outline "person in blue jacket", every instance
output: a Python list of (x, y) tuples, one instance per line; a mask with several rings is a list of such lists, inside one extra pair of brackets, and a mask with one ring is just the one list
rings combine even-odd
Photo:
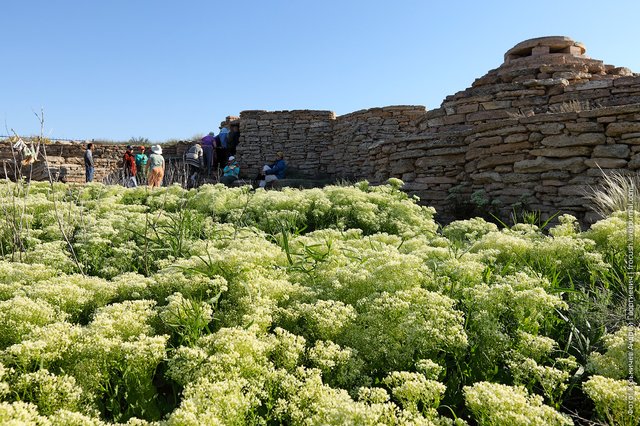
[(279, 179), (283, 179), (284, 178), (287, 165), (283, 158), (284, 156), (283, 152), (279, 151), (276, 155), (276, 160), (273, 164), (264, 166), (263, 171), (259, 185), (261, 188), (265, 188), (267, 183), (271, 183)]

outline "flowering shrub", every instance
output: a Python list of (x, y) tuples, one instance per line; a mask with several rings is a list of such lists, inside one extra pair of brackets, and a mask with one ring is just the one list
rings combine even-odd
[(472, 386), (464, 388), (466, 404), (479, 425), (493, 425), (497, 426), (508, 425), (572, 425), (573, 423), (570, 419), (544, 404), (541, 397), (537, 395), (531, 395), (522, 387), (515, 387), (486, 382), (478, 382)]
[[(534, 225), (518, 224), (501, 230), (480, 218), (453, 222), (438, 231), (432, 208), (421, 206), (400, 190), (402, 182), (394, 178), (385, 185), (328, 186), (323, 189), (268, 191), (210, 185), (187, 191), (176, 185), (155, 190), (98, 185), (0, 184), (1, 219), (6, 226), (0, 228), (0, 423), (60, 425), (150, 424), (278, 424), (447, 425), (572, 424), (563, 411), (590, 417), (592, 408), (584, 404), (583, 391), (595, 403), (597, 417), (611, 424), (636, 424), (638, 416), (623, 413), (626, 371), (626, 330), (613, 320), (620, 318), (626, 231), (625, 217), (617, 212), (581, 233), (573, 216), (563, 215), (547, 235)], [(600, 297), (597, 311), (587, 304)]]
[(598, 375), (614, 379), (627, 379), (631, 373), (637, 381), (640, 376), (640, 357), (636, 356), (633, 359), (633, 372), (629, 371), (629, 356), (630, 350), (636, 354), (640, 354), (640, 330), (636, 327), (622, 327), (617, 332), (604, 336), (603, 341), (605, 352), (604, 354), (597, 352), (592, 353), (588, 365), (589, 369)]
[(583, 384), (583, 389), (588, 396), (594, 401), (598, 415), (611, 426), (615, 425), (628, 426), (637, 425), (640, 421), (640, 387), (625, 380), (617, 380), (595, 375)]

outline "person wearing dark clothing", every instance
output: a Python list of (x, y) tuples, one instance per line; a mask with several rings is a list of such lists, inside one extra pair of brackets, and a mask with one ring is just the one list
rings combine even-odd
[(125, 187), (136, 187), (137, 185), (136, 175), (137, 171), (135, 157), (133, 153), (133, 147), (129, 144), (123, 157), (123, 164), (125, 180)]
[(236, 156), (236, 149), (239, 143), (240, 133), (238, 123), (233, 123), (235, 124), (231, 124), (229, 133), (227, 137), (227, 148), (229, 155)]
[(92, 182), (94, 177), (94, 162), (92, 152), (93, 147), (93, 143), (87, 143), (86, 150), (84, 154), (85, 174), (86, 180), (87, 183)]
[(227, 160), (229, 156), (228, 147), (228, 139), (229, 129), (225, 127), (221, 127), (220, 133), (216, 137), (218, 144), (216, 149), (217, 163), (217, 169), (223, 169), (227, 164)]
[(285, 175), (285, 171), (287, 166), (283, 158), (283, 152), (277, 152), (276, 157), (276, 161), (270, 165), (265, 165), (263, 168), (263, 173), (259, 185), (261, 188), (265, 188), (267, 183), (271, 183), (279, 179), (283, 179)]
[(216, 142), (214, 133), (210, 132), (209, 134), (201, 139), (201, 146), (203, 150), (203, 159), (204, 163), (203, 167), (206, 174), (206, 176), (210, 176), (212, 167), (215, 163), (215, 152)]

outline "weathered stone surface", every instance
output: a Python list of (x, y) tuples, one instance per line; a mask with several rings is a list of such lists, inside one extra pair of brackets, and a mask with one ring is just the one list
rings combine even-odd
[(635, 154), (631, 159), (628, 164), (628, 166), (631, 170), (635, 170), (640, 169), (640, 154)]
[(592, 152), (592, 147), (577, 146), (579, 147), (554, 148), (550, 148), (534, 149), (529, 151), (530, 154), (538, 156), (558, 158), (565, 158), (577, 156), (590, 156)]
[(531, 124), (526, 127), (531, 131), (539, 132), (545, 135), (553, 135), (562, 133), (562, 132), (565, 127), (564, 123), (546, 123), (542, 124)]
[(592, 158), (585, 161), (585, 163), (588, 167), (593, 168), (611, 169), (624, 168), (627, 164), (627, 160), (623, 159), (607, 158)]
[(487, 158), (480, 159), (477, 164), (477, 167), (479, 170), (494, 167), (498, 165), (505, 164), (512, 164), (523, 159), (526, 156), (523, 154), (514, 154), (510, 155), (493, 155)]
[(589, 186), (581, 185), (566, 185), (558, 188), (558, 195), (563, 196), (585, 196), (589, 190)]
[(502, 174), (495, 172), (484, 172), (480, 173), (473, 173), (469, 176), (474, 183), (482, 184), (496, 182), (502, 182)]
[(596, 146), (593, 151), (593, 157), (602, 157), (619, 158), (624, 159), (629, 157), (630, 151), (628, 145), (618, 144), (612, 145), (604, 145)]
[(543, 145), (553, 147), (565, 147), (569, 146), (592, 145), (604, 144), (606, 140), (605, 135), (598, 133), (584, 133), (577, 136), (567, 135), (566, 134), (549, 136), (544, 138), (541, 142)]
[(577, 133), (598, 132), (603, 132), (605, 127), (601, 124), (596, 122), (578, 122), (576, 123), (565, 123), (565, 126), (568, 131), (572, 133)]
[(504, 110), (494, 110), (492, 111), (482, 111), (474, 113), (467, 114), (466, 119), (468, 122), (481, 121), (503, 119), (511, 117), (508, 112)]
[(640, 133), (640, 122), (626, 122), (616, 122), (608, 124), (606, 130), (606, 136), (619, 136), (626, 133)]
[(525, 142), (515, 143), (510, 144), (506, 143), (501, 144), (492, 146), (488, 148), (488, 153), (493, 154), (497, 154), (511, 152), (525, 152), (529, 148), (531, 148), (532, 144), (526, 140)]
[(413, 171), (415, 169), (414, 164), (414, 160), (408, 159), (403, 159), (396, 161), (392, 162), (391, 167), (391, 172), (393, 175), (397, 175)]
[(559, 85), (561, 86), (565, 86), (569, 85), (569, 81), (565, 78), (560, 77), (556, 78), (554, 75), (554, 78), (535, 79), (527, 80), (523, 81), (523, 85), (527, 87), (535, 87), (540, 86), (544, 87), (549, 86), (555, 86)]
[(504, 142), (506, 144), (508, 144), (520, 142), (527, 141), (529, 137), (529, 134), (523, 133), (519, 133), (521, 134), (513, 134), (505, 137)]
[(529, 173), (544, 172), (552, 170), (567, 170), (573, 173), (579, 173), (587, 169), (585, 163), (586, 157), (578, 157), (566, 159), (552, 159), (543, 157), (539, 157), (533, 160), (523, 160), (514, 163), (514, 171), (520, 173)]
[(501, 109), (506, 109), (511, 107), (511, 101), (492, 101), (490, 102), (483, 102), (480, 104), (483, 110), (487, 111)]
[(491, 136), (493, 137), (479, 138), (474, 140), (468, 145), (469, 149), (473, 149), (477, 148), (486, 147), (502, 143), (503, 141), (502, 137), (500, 136)]

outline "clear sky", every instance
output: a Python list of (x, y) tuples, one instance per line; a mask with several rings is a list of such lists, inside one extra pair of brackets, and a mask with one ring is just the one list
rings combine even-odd
[(521, 1), (335, 0), (230, 0), (224, 1), (154, 0), (0, 0), (0, 51), (3, 59), (0, 74), (0, 135), (13, 128), (20, 135), (38, 135), (41, 126), (33, 113), (44, 110), (45, 135), (53, 138), (126, 140), (143, 136), (153, 141), (188, 138), (214, 130), (227, 115), (237, 115), (243, 110), (321, 109), (334, 111), (339, 115), (371, 107), (394, 105), (424, 105), (429, 109), (437, 108), (446, 96), (469, 87), (474, 80), (502, 64), (504, 52), (525, 39), (560, 34), (586, 44), (587, 56), (640, 72), (640, 1)]

